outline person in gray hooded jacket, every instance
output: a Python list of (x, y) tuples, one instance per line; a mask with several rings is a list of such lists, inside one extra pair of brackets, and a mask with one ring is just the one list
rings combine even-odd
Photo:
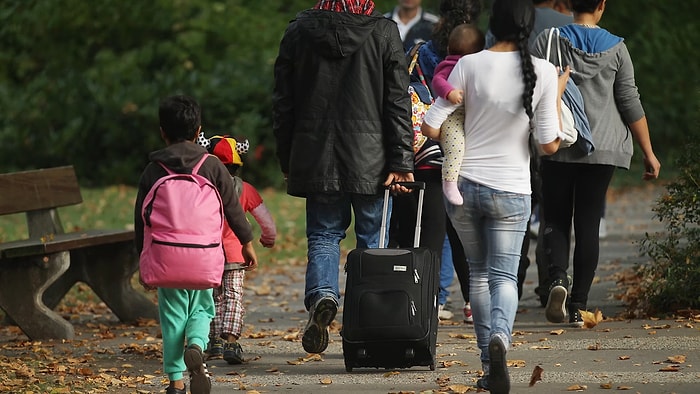
[[(302, 345), (308, 353), (322, 353), (328, 345), (328, 327), (335, 317), (339, 303), (340, 240), (344, 239), (354, 213), (357, 248), (378, 247), (381, 222), (383, 185), (413, 180), (413, 134), (410, 115), (411, 105), (407, 91), (409, 79), (402, 43), (395, 23), (376, 11), (372, 0), (320, 0), (313, 9), (301, 12), (290, 23), (282, 38), (274, 69), (275, 82), (273, 96), (273, 127), (281, 169), (287, 180), (287, 194), (306, 198), (306, 228), (308, 255), (304, 304), (309, 313), (309, 320), (302, 337)], [(403, 187), (392, 185), (393, 191), (408, 191)]]
[[(633, 64), (623, 39), (598, 26), (606, 6), (606, 0), (573, 0), (574, 22), (560, 28), (563, 66), (571, 66), (571, 77), (581, 91), (596, 151), (588, 155), (575, 148), (563, 149), (541, 161), (541, 167), (544, 214), (544, 246), (551, 283), (546, 308), (546, 317), (550, 322), (561, 323), (569, 316), (571, 326), (582, 326), (583, 322), (580, 311), (587, 309), (588, 296), (598, 263), (599, 253), (599, 225), (607, 190), (615, 168), (629, 169), (635, 140), (643, 155), (644, 167), (643, 180), (657, 179), (661, 165), (653, 151), (646, 118), (635, 82)], [(575, 231), (575, 245), (573, 257), (573, 285), (569, 296), (567, 275), (572, 217)], [(538, 36), (532, 49), (534, 55), (544, 59), (547, 49), (548, 28)]]

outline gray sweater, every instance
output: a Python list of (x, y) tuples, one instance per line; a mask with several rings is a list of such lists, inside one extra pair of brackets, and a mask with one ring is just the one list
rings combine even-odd
[[(561, 28), (562, 36), (559, 38), (562, 50), (562, 60), (565, 65), (570, 65), (573, 71), (571, 77), (580, 89), (585, 105), (585, 111), (590, 124), (595, 150), (591, 155), (587, 156), (580, 153), (575, 149), (562, 149), (546, 159), (564, 162), (569, 162), (611, 165), (628, 169), (633, 151), (633, 137), (627, 125), (639, 120), (645, 116), (635, 81), (633, 65), (628, 50), (622, 39), (611, 34), (605, 30), (569, 25)], [(548, 28), (536, 37), (532, 52), (535, 57), (546, 58)], [(608, 47), (604, 50), (587, 52), (577, 47), (597, 48)], [(576, 47), (568, 37), (576, 42)]]

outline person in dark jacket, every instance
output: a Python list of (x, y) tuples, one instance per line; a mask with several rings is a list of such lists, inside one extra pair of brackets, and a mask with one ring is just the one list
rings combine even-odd
[(410, 122), (410, 101), (407, 92), (409, 80), (403, 48), (396, 25), (374, 9), (372, 0), (320, 1), (312, 9), (302, 11), (291, 21), (282, 38), (274, 69), (273, 127), (281, 169), (287, 181), (287, 194), (306, 198), (306, 232), (308, 243), (308, 258), (304, 304), (309, 313), (309, 320), (302, 337), (303, 348), (310, 353), (322, 353), (328, 345), (328, 327), (335, 317), (340, 297), (338, 280), (340, 259), (340, 244), (351, 222), (351, 209), (354, 213), (357, 248), (378, 247), (381, 222), (383, 185), (390, 186), (393, 192), (407, 192), (405, 188), (392, 183), (400, 181), (413, 181), (413, 134)]
[(392, 11), (385, 14), (384, 16), (396, 22), (400, 36), (404, 44), (404, 49), (406, 53), (417, 43), (430, 40), (434, 26), (438, 22), (439, 18), (435, 15), (424, 10), (421, 6), (422, 0), (399, 0), (397, 5)]

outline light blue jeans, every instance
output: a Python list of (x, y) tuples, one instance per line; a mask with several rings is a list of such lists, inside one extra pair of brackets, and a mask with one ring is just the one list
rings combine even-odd
[(339, 286), (340, 243), (346, 236), (346, 232), (350, 225), (353, 212), (355, 217), (355, 224), (354, 228), (357, 242), (356, 248), (378, 248), (382, 216), (383, 195), (366, 195), (350, 193), (314, 193), (308, 195), (306, 199), (306, 231), (308, 247), (308, 260), (306, 272), (305, 294), (304, 303), (308, 311), (318, 299), (329, 296), (338, 302), (340, 297)]
[(443, 246), (440, 269), (439, 289), (438, 296), (438, 303), (441, 305), (445, 305), (450, 292), (448, 289), (453, 280), (455, 271), (454, 270), (453, 260), (451, 248), (449, 241), (446, 235)]
[(460, 206), (446, 204), (447, 213), (457, 232), (464, 249), (470, 270), (470, 298), (478, 347), (481, 351), (481, 363), (489, 363), (488, 344), (492, 335), (499, 334), (508, 340), (506, 346), (510, 345), (513, 326), (518, 304), (517, 281), (517, 272), (522, 244), (530, 211), (530, 196), (526, 195), (496, 190), (470, 181), (460, 176), (458, 184), (465, 203)]

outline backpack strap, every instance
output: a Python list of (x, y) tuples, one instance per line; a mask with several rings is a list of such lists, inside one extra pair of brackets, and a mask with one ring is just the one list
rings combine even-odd
[(192, 170), (192, 174), (196, 174), (198, 173), (200, 168), (203, 164), (209, 155), (208, 153), (205, 153), (195, 166), (194, 166)]

